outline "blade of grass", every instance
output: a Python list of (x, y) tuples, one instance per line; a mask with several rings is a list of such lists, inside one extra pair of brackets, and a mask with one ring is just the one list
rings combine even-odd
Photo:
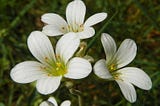
[(14, 85), (12, 84), (10, 88), (10, 91), (8, 101), (8, 106), (12, 106), (11, 103), (12, 105), (12, 101), (14, 93)]
[(22, 16), (24, 16), (27, 11), (33, 6), (36, 1), (37, 0), (31, 0), (31, 2), (24, 7), (24, 8), (19, 14), (12, 22), (10, 25), (10, 28), (12, 28), (16, 26), (20, 21)]
[(36, 88), (33, 88), (31, 95), (29, 97), (28, 102), (28, 106), (31, 106), (33, 101), (35, 98), (37, 94)]
[(2, 29), (0, 32), (0, 37), (3, 36), (7, 36), (12, 28), (16, 27), (20, 22), (20, 21), (24, 21), (20, 18), (23, 17), (28, 10), (33, 7), (33, 6), (36, 1), (37, 0), (31, 0), (30, 3), (25, 6), (22, 10), (23, 11), (20, 11), (19, 15), (11, 22), (10, 26), (6, 29)]
[(139, 1), (140, 0), (132, 0), (142, 12), (148, 19), (157, 30), (160, 30), (157, 24), (154, 20), (153, 17), (152, 17), (148, 14), (147, 9), (142, 6)]
[(22, 94), (18, 99), (16, 103), (16, 106), (20, 106), (20, 104), (22, 100), (24, 97)]

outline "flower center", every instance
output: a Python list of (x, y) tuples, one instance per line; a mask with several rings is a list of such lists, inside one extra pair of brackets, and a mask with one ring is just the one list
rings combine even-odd
[(62, 32), (66, 33), (69, 32), (73, 32), (78, 33), (76, 32), (81, 32), (85, 29), (84, 28), (83, 24), (80, 25), (76, 24), (72, 24), (74, 25), (69, 25), (66, 27), (62, 27), (61, 30), (62, 28)]
[(121, 80), (124, 81), (119, 77), (121, 74), (122, 73), (113, 72), (112, 75), (115, 80)]
[(55, 76), (63, 75), (67, 73), (66, 67), (63, 63), (57, 62), (56, 63), (56, 67)]
[(111, 74), (115, 80), (122, 80), (119, 76), (122, 74), (116, 71), (117, 69), (117, 65), (112, 63), (113, 64), (108, 65), (108, 69)]
[(110, 64), (112, 65), (108, 65), (108, 70), (111, 72), (115, 71), (117, 69), (117, 65), (115, 64)]
[(49, 77), (50, 76), (59, 76), (63, 75), (67, 73), (67, 68), (64, 62), (58, 57), (56, 62), (53, 61), (49, 61), (48, 58), (45, 58), (45, 59), (47, 63), (48, 64), (44, 67), (40, 67), (44, 70), (47, 71)]

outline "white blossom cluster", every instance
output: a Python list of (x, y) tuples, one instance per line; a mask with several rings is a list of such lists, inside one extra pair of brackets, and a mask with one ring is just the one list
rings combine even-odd
[[(59, 87), (61, 83), (62, 78), (77, 79), (81, 79), (87, 77), (92, 71), (92, 66), (90, 62), (86, 59), (82, 57), (75, 56), (76, 53), (80, 46), (82, 39), (90, 38), (95, 35), (95, 31), (92, 26), (106, 19), (107, 13), (103, 12), (94, 14), (90, 17), (84, 22), (86, 11), (86, 7), (82, 0), (74, 0), (67, 5), (66, 12), (66, 20), (57, 14), (53, 13), (47, 13), (41, 16), (41, 20), (46, 24), (41, 31), (33, 31), (29, 36), (27, 42), (28, 47), (33, 56), (38, 60), (36, 61), (25, 61), (18, 64), (11, 69), (10, 75), (13, 80), (18, 83), (30, 83), (36, 80), (36, 87), (38, 92), (42, 94), (47, 95), (52, 93), (56, 91)], [(101, 59), (94, 64), (93, 68), (93, 72), (99, 77), (103, 79), (111, 80), (115, 80), (118, 84), (124, 96), (128, 101), (132, 103), (136, 101), (136, 93), (135, 89), (133, 85), (134, 85), (142, 89), (147, 90), (151, 89), (152, 83), (150, 77), (142, 70), (138, 68), (134, 67), (124, 67), (127, 65), (135, 58), (137, 51), (137, 47), (135, 42), (131, 39), (126, 39), (123, 41), (118, 49), (114, 40), (111, 36), (106, 33), (102, 33), (101, 37), (101, 41), (106, 55), (106, 59)], [(41, 103), (40, 106), (58, 106), (56, 101), (52, 96), (48, 100)], [(54, 44), (54, 49), (48, 37), (60, 36), (62, 35), (55, 45)], [(59, 106), (70, 106), (72, 101), (66, 100)]]

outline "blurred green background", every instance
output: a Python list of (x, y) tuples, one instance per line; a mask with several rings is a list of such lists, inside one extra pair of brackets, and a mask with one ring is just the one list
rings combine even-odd
[[(108, 16), (106, 20), (99, 24), (94, 27), (96, 29), (96, 33), (102, 28), (105, 23), (108, 25), (102, 31), (108, 33), (114, 37), (118, 45), (126, 38), (131, 38), (135, 40), (138, 46), (138, 53), (135, 59), (129, 66), (133, 66), (141, 68), (151, 77), (153, 83), (153, 87), (150, 91), (146, 91), (136, 88), (137, 94), (137, 101), (132, 104), (128, 102), (124, 98), (118, 86), (115, 82), (108, 82), (96, 77), (93, 73), (86, 78), (81, 80), (74, 80), (73, 82), (75, 83), (74, 88), (79, 90), (82, 92), (81, 95), (83, 99), (84, 106), (160, 106), (160, 68), (160, 16), (160, 0), (83, 0), (87, 8), (86, 18), (98, 12), (107, 12)], [(38, 94), (34, 86), (34, 83), (30, 84), (19, 84), (12, 81), (10, 77), (10, 70), (18, 63), (27, 60), (35, 60), (35, 59), (28, 50), (26, 42), (28, 36), (32, 31), (37, 30), (41, 30), (44, 24), (40, 20), (42, 14), (46, 13), (51, 12), (59, 14), (65, 18), (65, 11), (67, 4), (72, 0), (0, 0), (0, 106), (37, 106), (42, 101), (47, 99), (51, 95), (56, 97), (58, 102), (59, 103), (64, 100), (68, 99), (72, 101), (72, 106), (78, 106), (77, 101), (77, 96), (70, 94), (68, 90), (64, 85), (65, 82), (63, 82), (58, 90), (54, 93), (46, 96)], [(92, 41), (92, 43), (87, 54), (88, 54), (94, 57), (96, 61), (102, 58), (105, 58), (104, 52), (100, 40), (100, 34), (96, 35), (96, 40), (93, 40), (95, 37), (85, 40), (88, 43)], [(52, 37), (52, 41), (56, 41)], [(92, 63), (93, 66), (95, 62)]]

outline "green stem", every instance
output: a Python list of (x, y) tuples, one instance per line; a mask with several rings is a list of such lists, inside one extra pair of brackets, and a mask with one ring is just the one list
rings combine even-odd
[(8, 101), (8, 106), (11, 106), (14, 93), (14, 85), (12, 84), (10, 88), (10, 93)]
[(80, 95), (78, 97), (79, 106), (82, 106), (82, 99)]
[(78, 100), (79, 106), (83, 106), (82, 101), (81, 92), (72, 88), (68, 90), (70, 91), (70, 93), (74, 95), (78, 96)]
[(89, 43), (86, 50), (86, 54), (88, 51), (90, 47), (91, 49), (91, 47), (94, 43), (97, 38), (98, 37), (99, 37), (104, 30), (115, 16), (117, 15), (118, 11), (116, 11), (113, 15), (104, 25), (97, 33), (92, 39)]
[(33, 88), (31, 95), (29, 97), (28, 102), (28, 106), (32, 106), (31, 105), (37, 94), (36, 88)]
[(22, 100), (24, 97), (22, 94), (18, 99), (16, 103), (16, 106), (20, 106), (20, 104)]

